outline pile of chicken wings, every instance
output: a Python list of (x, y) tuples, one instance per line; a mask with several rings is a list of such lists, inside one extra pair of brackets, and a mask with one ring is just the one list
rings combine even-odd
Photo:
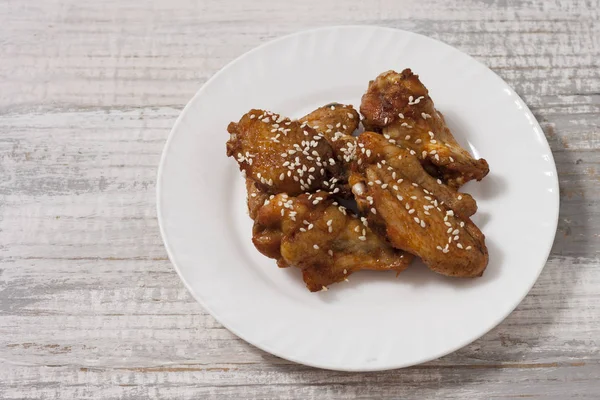
[(480, 277), (488, 264), (488, 254), (483, 233), (470, 219), (478, 208), (471, 195), (458, 191), (467, 181), (483, 179), (490, 170), (485, 159), (475, 159), (457, 143), (418, 76), (407, 69), (399, 73), (388, 70), (369, 83), (360, 105), (360, 114), (350, 105), (328, 104), (295, 121), (270, 111), (253, 109), (228, 126), (227, 155), (235, 159), (246, 181), (249, 214), (254, 222), (252, 236), (253, 245), (265, 256), (276, 259), (279, 267), (298, 267), (302, 272), (303, 279), (310, 292), (326, 290), (330, 284), (346, 280), (352, 273), (362, 269), (404, 271), (416, 255), (434, 272), (453, 277)]

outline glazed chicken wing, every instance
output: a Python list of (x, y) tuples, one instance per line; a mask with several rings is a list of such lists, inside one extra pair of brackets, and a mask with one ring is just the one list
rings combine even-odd
[(372, 132), (364, 132), (358, 139), (359, 149), (350, 179), (350, 183), (360, 210), (368, 217), (369, 226), (382, 237), (386, 237), (393, 246), (420, 257), (430, 269), (444, 275), (462, 277), (476, 277), (482, 274), (488, 263), (488, 253), (484, 241), (484, 236), (468, 217), (476, 211), (475, 201), (467, 194), (456, 192), (427, 174), (417, 159), (407, 150), (390, 143), (380, 135)]
[(340, 195), (345, 198), (351, 197), (351, 192), (348, 187), (347, 182), (349, 175), (349, 164), (354, 160), (356, 149), (356, 137), (351, 135), (358, 127), (360, 120), (358, 112), (350, 105), (344, 105), (337, 103), (332, 103), (319, 108), (299, 120), (307, 124), (312, 127), (324, 136), (332, 147), (334, 156), (341, 168), (340, 175), (340, 180), (337, 184), (340, 190)]
[(300, 121), (306, 123), (313, 128), (324, 135), (332, 147), (337, 161), (344, 162), (351, 162), (355, 150), (356, 138), (351, 135), (358, 127), (360, 120), (358, 112), (350, 105), (344, 105), (337, 103), (332, 103), (321, 107), (300, 119)]
[(472, 179), (481, 180), (489, 171), (488, 163), (483, 159), (476, 160), (458, 144), (448, 128), (442, 115), (435, 108), (426, 88), (409, 68), (400, 73), (389, 71), (381, 74), (375, 80), (370, 82), (367, 92), (363, 95), (360, 110), (365, 118), (363, 122), (367, 129), (383, 133), (390, 142), (413, 151), (430, 174), (440, 178), (450, 186), (456, 189)]
[[(253, 229), (253, 243), (259, 251), (268, 257), (277, 259), (280, 267), (294, 266), (301, 269), (307, 288), (311, 291), (326, 290), (328, 285), (347, 279), (350, 274), (361, 269), (403, 271), (412, 260), (412, 256), (392, 247), (370, 230), (366, 218), (359, 219), (334, 201), (327, 192), (320, 191), (313, 194), (304, 194), (294, 198), (284, 193), (268, 197), (255, 213), (255, 223)], [(249, 189), (249, 194), (255, 193), (256, 187)]]
[(340, 166), (336, 163), (331, 146), (323, 136), (306, 124), (291, 120), (270, 112), (254, 109), (243, 116), (238, 123), (232, 123), (227, 127), (231, 137), (227, 143), (227, 155), (236, 159), (240, 168), (247, 177), (255, 181), (260, 189), (270, 194), (284, 192), (293, 195), (325, 188), (333, 191), (340, 174)]

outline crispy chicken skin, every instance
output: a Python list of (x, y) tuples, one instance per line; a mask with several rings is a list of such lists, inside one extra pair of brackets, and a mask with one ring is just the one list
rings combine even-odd
[(333, 150), (325, 138), (309, 126), (267, 111), (253, 109), (242, 117), (238, 123), (230, 123), (228, 127), (230, 138), (227, 143), (227, 155), (236, 159), (240, 168), (246, 176), (252, 179), (260, 189), (270, 194), (285, 192), (292, 196), (325, 188), (331, 188), (339, 178), (340, 167), (333, 158)]
[(328, 285), (345, 280), (351, 273), (362, 269), (403, 271), (412, 260), (412, 256), (394, 248), (371, 231), (365, 218), (360, 219), (338, 204), (328, 192), (320, 191), (313, 194), (304, 194), (293, 198), (283, 193), (269, 197), (255, 212), (255, 223), (253, 229), (253, 243), (260, 252), (268, 257), (276, 259), (280, 267), (294, 266), (300, 268), (307, 287), (310, 291), (326, 290)]
[(353, 155), (356, 142), (356, 138), (351, 135), (358, 127), (360, 120), (358, 112), (350, 105), (344, 105), (337, 103), (331, 103), (317, 109), (299, 120), (306, 123), (325, 136), (332, 147), (337, 160), (341, 162), (345, 161), (350, 162)]
[(360, 117), (357, 111), (350, 105), (345, 105), (337, 103), (331, 103), (317, 109), (299, 120), (300, 121), (307, 124), (312, 127), (324, 136), (332, 147), (335, 160), (337, 161), (341, 168), (340, 181), (337, 186), (340, 188), (340, 195), (345, 198), (351, 198), (351, 192), (347, 184), (349, 173), (349, 165), (355, 156), (356, 146), (356, 137), (352, 136), (353, 132), (358, 128), (360, 121)]
[(367, 92), (363, 95), (360, 110), (365, 119), (363, 123), (366, 129), (383, 133), (391, 142), (413, 151), (429, 173), (441, 179), (453, 188), (458, 188), (470, 180), (481, 180), (489, 171), (488, 163), (483, 159), (476, 160), (458, 144), (447, 126), (441, 113), (436, 110), (426, 88), (409, 68), (400, 73), (389, 71), (381, 74), (369, 84)]
[(474, 277), (481, 276), (488, 263), (488, 253), (484, 241), (484, 236), (468, 217), (476, 211), (475, 201), (469, 195), (456, 192), (433, 178), (426, 173), (415, 156), (408, 151), (388, 142), (383, 136), (372, 132), (364, 132), (358, 139), (357, 161), (353, 165), (350, 183), (360, 210), (367, 216), (370, 227), (397, 248), (419, 256), (430, 269), (443, 275), (461, 277)]

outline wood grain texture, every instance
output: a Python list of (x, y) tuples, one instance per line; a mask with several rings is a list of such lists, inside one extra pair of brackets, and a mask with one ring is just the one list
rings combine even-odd
[[(437, 0), (426, 2), (308, 0), (301, 2), (267, 0), (141, 1), (5, 1), (0, 2), (0, 399), (83, 399), (166, 398), (297, 399), (444, 398), (467, 399), (553, 398), (600, 398), (600, 1)], [(474, 56), (498, 73), (525, 99), (543, 128), (555, 155), (561, 186), (560, 226), (548, 264), (531, 293), (501, 325), (471, 345), (438, 360), (408, 369), (376, 373), (346, 373), (318, 370), (284, 361), (250, 346), (227, 331), (191, 299), (169, 263), (158, 232), (154, 203), (156, 169), (164, 142), (178, 113), (203, 82), (232, 59), (269, 39), (298, 30), (337, 24), (372, 24), (402, 28), (437, 38)]]

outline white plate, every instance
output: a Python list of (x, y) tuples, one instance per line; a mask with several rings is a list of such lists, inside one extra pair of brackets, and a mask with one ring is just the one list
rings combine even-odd
[[(505, 82), (479, 62), (447, 45), (423, 36), (399, 30), (364, 26), (348, 26), (312, 30), (287, 36), (258, 47), (230, 63), (207, 82), (185, 108), (176, 123), (165, 146), (158, 175), (157, 195), (159, 224), (169, 257), (189, 291), (217, 320), (241, 338), (274, 355), (303, 364), (335, 370), (366, 371), (405, 367), (441, 357), (475, 340), (502, 321), (528, 293), (547, 260), (557, 226), (559, 195), (555, 164), (543, 132), (526, 105)], [(263, 108), (296, 118), (324, 104), (335, 101), (358, 106), (369, 81), (385, 70), (402, 70), (408, 66), (419, 75), (459, 141), (476, 156), (488, 159), (491, 172), (482, 182), (469, 183), (464, 189), (475, 197), (480, 208), (474, 219), (485, 234), (491, 261), (482, 278), (466, 280), (445, 278), (416, 263), (396, 278), (394, 272), (358, 272), (346, 283), (333, 284), (328, 292), (310, 293), (305, 287), (297, 268), (281, 269), (255, 250), (251, 242), (251, 220), (247, 215), (243, 182), (234, 160), (225, 156), (226, 126), (252, 108)]]

